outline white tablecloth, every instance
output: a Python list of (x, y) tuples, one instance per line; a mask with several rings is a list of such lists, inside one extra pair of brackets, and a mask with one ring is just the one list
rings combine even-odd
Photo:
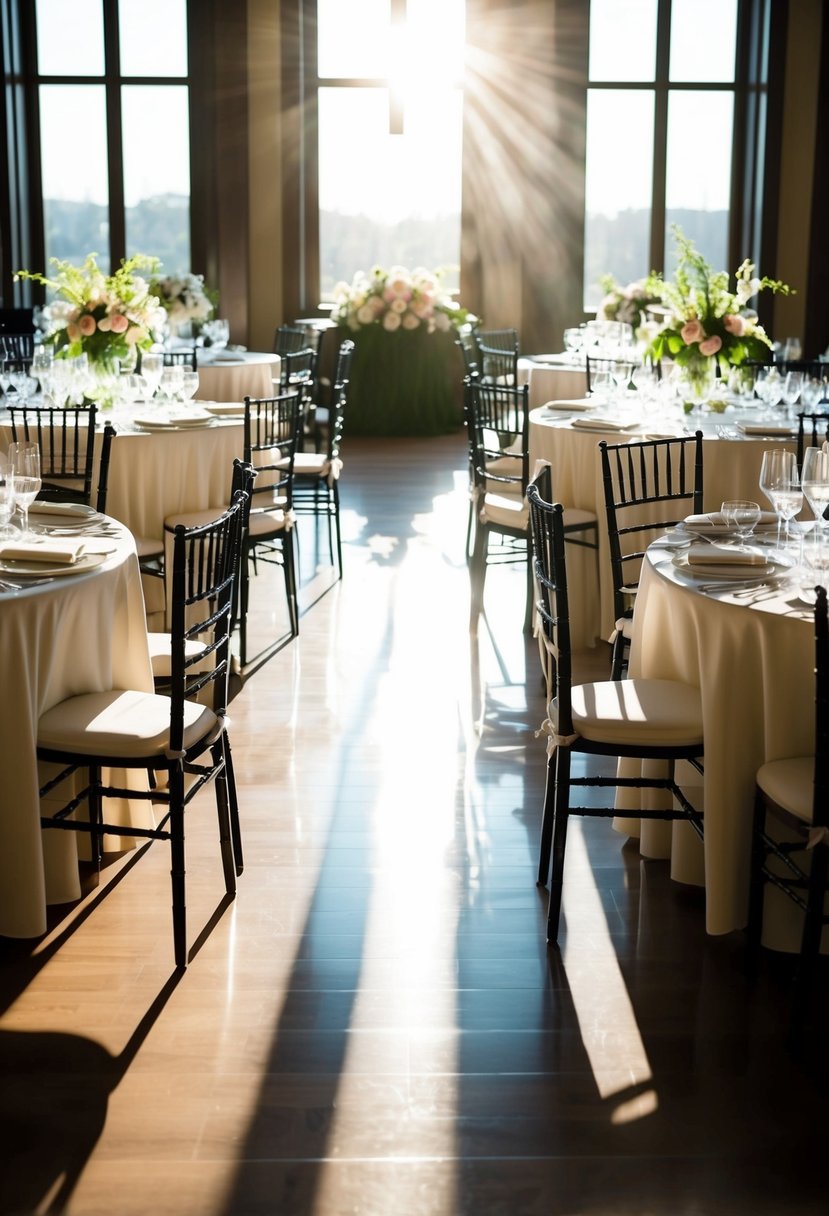
[[(747, 921), (751, 826), (756, 771), (765, 761), (814, 751), (814, 637), (812, 610), (800, 600), (796, 586), (764, 587), (754, 591), (703, 593), (673, 567), (673, 551), (655, 545), (648, 550), (636, 602), (630, 662), (631, 675), (675, 679), (701, 688), (705, 734), (704, 846), (686, 824), (641, 823), (641, 847), (646, 856), (671, 856), (673, 876), (682, 881), (705, 881), (707, 931), (718, 935), (743, 928)], [(764, 921), (764, 941), (775, 949), (796, 949), (800, 931), (797, 911), (784, 896), (770, 889)], [(704, 853), (704, 871), (699, 865), (701, 849)]]
[(258, 397), (272, 396), (279, 390), (274, 384), (280, 377), (281, 361), (277, 354), (244, 352), (228, 352), (223, 356), (218, 354), (211, 357), (209, 351), (199, 354), (199, 386), (196, 399), (220, 402), (241, 402), (245, 396)]
[[(573, 427), (568, 415), (535, 409), (530, 413), (529, 466), (532, 471), (536, 459), (548, 460), (552, 467), (554, 499), (566, 506), (594, 511), (599, 518), (598, 590), (589, 584), (587, 598), (574, 586), (571, 607), (574, 629), (574, 645), (591, 645), (596, 637), (609, 638), (614, 625), (613, 588), (606, 528), (604, 498), (598, 444), (603, 438), (609, 445), (639, 439), (656, 430), (679, 434), (680, 429), (676, 422), (664, 427), (659, 419), (651, 419), (634, 433), (580, 429)], [(704, 510), (716, 510), (725, 499), (752, 499), (767, 507), (757, 483), (764, 449), (782, 444), (794, 451), (796, 442), (764, 437), (718, 438), (716, 428), (723, 418), (713, 415), (700, 421), (689, 419), (691, 427), (702, 429), (704, 434)]]
[[(35, 752), (37, 723), (40, 715), (69, 695), (118, 687), (152, 690), (152, 682), (140, 575), (132, 537), (124, 532), (121, 538), (100, 540), (102, 546), (117, 546), (101, 567), (87, 574), (67, 576), (17, 592), (0, 592), (0, 650), (3, 674), (0, 719), (0, 934), (16, 937), (40, 936), (46, 929), (46, 904), (72, 901), (80, 896), (77, 834), (54, 830), (41, 832), (38, 767)], [(146, 826), (152, 813), (149, 802), (122, 804), (123, 822)]]
[(523, 357), (518, 360), (518, 379), (520, 384), (529, 384), (529, 403), (531, 407), (539, 406), (551, 400), (573, 399), (583, 397), (587, 390), (586, 373), (583, 362), (575, 363), (566, 355), (551, 356), (556, 362), (534, 361), (532, 357)]

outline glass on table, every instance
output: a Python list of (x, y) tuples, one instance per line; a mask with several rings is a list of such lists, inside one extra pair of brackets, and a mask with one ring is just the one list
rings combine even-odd
[(787, 544), (790, 538), (789, 524), (802, 508), (803, 496), (795, 454), (782, 448), (768, 449), (763, 453), (759, 482), (760, 488), (778, 515), (778, 546), (780, 542), (782, 524), (784, 538)]
[(14, 535), (14, 530), (10, 525), (10, 520), (14, 507), (14, 498), (13, 485), (10, 464), (6, 457), (0, 454), (0, 538), (6, 539)]
[(158, 386), (159, 395), (169, 401), (181, 400), (181, 392), (183, 384), (184, 370), (180, 364), (164, 367), (162, 371)]
[(40, 451), (38, 442), (14, 442), (9, 445), (8, 456), (11, 468), (13, 493), (15, 505), (19, 508), (21, 516), (21, 531), (23, 536), (27, 536), (29, 532), (28, 517), (30, 505), (35, 499), (41, 488), (42, 483), (41, 478)]
[(796, 405), (801, 395), (803, 387), (804, 377), (803, 372), (793, 371), (789, 371), (786, 375), (783, 388), (783, 400), (790, 411)]
[(812, 410), (826, 399), (827, 392), (827, 386), (826, 382), (818, 377), (810, 377), (808, 376), (804, 378), (801, 394), (801, 403), (805, 410)]
[(184, 369), (183, 373), (180, 394), (181, 400), (186, 402), (192, 399), (198, 390), (199, 386), (199, 376), (198, 372)]
[(829, 452), (821, 448), (809, 446), (804, 453), (801, 475), (801, 483), (803, 494), (812, 510), (817, 524), (822, 528), (826, 528), (827, 524), (826, 514), (829, 507)]
[(164, 368), (164, 361), (163, 354), (155, 352), (146, 352), (142, 355), (141, 364), (141, 374), (146, 385), (148, 399), (152, 398), (158, 388)]
[(798, 570), (798, 577), (801, 593), (809, 602), (813, 602), (816, 585), (829, 587), (829, 537), (823, 529), (815, 528), (803, 534), (801, 542), (800, 560)]
[(575, 355), (580, 355), (583, 349), (584, 337), (583, 332), (580, 327), (569, 327), (564, 330), (563, 337), (565, 350)]
[(761, 515), (761, 509), (758, 503), (748, 500), (726, 500), (721, 503), (721, 515), (726, 526), (734, 531), (740, 539), (747, 539), (753, 532), (759, 522)]

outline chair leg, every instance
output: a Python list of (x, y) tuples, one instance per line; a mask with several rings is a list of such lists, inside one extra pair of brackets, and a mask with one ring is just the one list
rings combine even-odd
[(755, 796), (751, 850), (748, 925), (747, 933), (750, 965), (755, 966), (761, 946), (765, 882), (763, 876), (763, 869), (765, 858), (765, 849), (762, 837), (766, 811), (765, 804), (761, 791), (757, 788)]
[(247, 624), (249, 601), (249, 585), (250, 579), (248, 550), (244, 549), (241, 556), (239, 572), (239, 612), (238, 616), (240, 652), (240, 662), (243, 668), (247, 661)]
[(532, 633), (535, 596), (535, 586), (533, 568), (533, 550), (531, 538), (528, 534), (527, 543), (527, 583), (524, 625), (524, 633)]
[(289, 531), (286, 531), (282, 539), (282, 550), (286, 592), (289, 614), (291, 637), (297, 636), (299, 631), (299, 625), (294, 546), (294, 528)]
[(331, 499), (333, 507), (336, 547), (338, 578), (342, 579), (343, 573), (341, 531), (340, 514), (340, 507), (338, 483), (335, 478), (331, 491)]
[(231, 746), (227, 731), (222, 736), (227, 782), (230, 828), (235, 864), (235, 870), (237, 877), (243, 873), (244, 863), (240, 824), (238, 800)]
[(174, 951), (175, 965), (181, 970), (187, 966), (185, 876), (184, 816), (183, 806), (184, 796), (184, 775), (181, 766), (172, 766), (168, 774), (170, 793), (170, 816), (171, 876)]
[(618, 630), (612, 645), (611, 658), (611, 667), (610, 680), (617, 681), (623, 678), (627, 660), (627, 640), (621, 630)]
[(538, 885), (546, 886), (549, 876), (554, 810), (556, 756), (555, 751), (549, 757), (547, 763), (545, 792), (542, 819), (539, 863), (537, 879)]
[(488, 530), (485, 525), (478, 522), (475, 530), (474, 545), (470, 568), (471, 601), (470, 614), (470, 624), (474, 628), (483, 609), (484, 590), (485, 584), (488, 541)]
[(827, 845), (820, 844), (812, 850), (804, 923), (800, 952), (795, 974), (794, 991), (793, 1020), (798, 1023), (804, 1014), (811, 986), (814, 965), (820, 949), (827, 881)]
[(101, 794), (102, 773), (99, 765), (89, 767), (90, 790), (88, 804), (90, 822), (93, 826), (93, 830), (90, 835), (91, 860), (99, 873), (101, 869), (103, 856), (103, 835), (101, 828), (103, 814)]
[(569, 813), (570, 787), (570, 749), (563, 746), (557, 746), (556, 753), (555, 784), (553, 818), (552, 866), (548, 912), (547, 935), (548, 943), (557, 944), (562, 897), (564, 864)]
[[(227, 778), (227, 767), (215, 779), (215, 792), (220, 846), (226, 891), (229, 896), (234, 896), (236, 892), (236, 875), (229, 807), (229, 792)], [(214, 765), (222, 762), (225, 756), (224, 741), (220, 737), (211, 750)]]

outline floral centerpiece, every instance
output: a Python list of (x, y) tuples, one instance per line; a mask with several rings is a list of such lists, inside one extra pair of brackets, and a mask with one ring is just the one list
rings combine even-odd
[(375, 266), (368, 275), (358, 271), (350, 284), (341, 281), (335, 286), (332, 318), (342, 329), (343, 334), (356, 342), (349, 386), (349, 431), (373, 434), (424, 434), (445, 432), (458, 425), (460, 414), (453, 396), (452, 358), (456, 356), (453, 343), (461, 326), (477, 324), (477, 318), (455, 301), (441, 285), (442, 271)]
[(458, 329), (464, 324), (476, 322), (477, 318), (456, 303), (440, 286), (441, 271), (430, 272), (420, 267), (411, 272), (404, 267), (394, 266), (388, 270), (376, 265), (369, 276), (361, 271), (354, 275), (351, 285), (341, 281), (335, 286), (332, 319), (354, 331), (372, 325), (381, 325), (388, 333), (401, 329), (411, 331), (423, 328), (429, 333)]
[(655, 360), (669, 356), (684, 374), (692, 396), (705, 395), (718, 368), (724, 373), (748, 360), (766, 360), (771, 346), (770, 339), (758, 322), (755, 313), (747, 309), (748, 302), (763, 289), (788, 295), (791, 289), (780, 281), (755, 277), (755, 266), (748, 260), (743, 261), (735, 274), (735, 291), (731, 291), (728, 271), (714, 271), (679, 228), (675, 225), (672, 229), (678, 252), (678, 263), (673, 282), (657, 279), (660, 297), (671, 312), (667, 322), (650, 344), (648, 354)]
[(167, 320), (172, 333), (189, 323), (198, 326), (211, 318), (217, 303), (217, 296), (206, 289), (202, 275), (187, 273), (155, 278), (151, 281), (150, 288), (159, 300), (167, 315)]
[(597, 310), (597, 319), (627, 323), (637, 332), (647, 320), (647, 312), (650, 307), (660, 304), (659, 280), (653, 275), (634, 281), (623, 287), (617, 281), (612, 274), (601, 276), (600, 284), (604, 294)]
[(138, 350), (147, 350), (154, 343), (154, 331), (163, 324), (163, 312), (147, 280), (135, 272), (145, 269), (151, 272), (157, 270), (158, 260), (140, 253), (123, 261), (114, 273), (105, 275), (96, 263), (97, 254), (87, 255), (82, 267), (56, 258), (50, 259), (54, 270), (52, 277), (36, 272), (18, 271), (14, 277), (44, 284), (55, 296), (42, 311), (42, 322), (45, 326), (44, 342), (54, 347), (56, 358), (87, 357), (90, 378), (85, 394), (100, 405), (111, 404), (113, 378), (117, 376), (123, 364), (134, 365)]

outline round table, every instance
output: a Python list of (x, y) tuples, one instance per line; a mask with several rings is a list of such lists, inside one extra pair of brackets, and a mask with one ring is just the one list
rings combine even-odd
[[(673, 564), (677, 550), (657, 541), (647, 551), (635, 607), (629, 671), (631, 675), (678, 680), (700, 688), (705, 729), (704, 784), (704, 843), (683, 823), (641, 822), (640, 847), (645, 856), (671, 856), (672, 876), (684, 882), (704, 882), (706, 893), (706, 923), (709, 934), (722, 934), (746, 927), (752, 818), (756, 770), (767, 761), (814, 751), (814, 636), (812, 608), (801, 599), (795, 579), (754, 586), (710, 590), (711, 584), (687, 575)], [(798, 949), (801, 926), (797, 909), (774, 888), (768, 888), (763, 942), (774, 949)], [(616, 826), (628, 831), (631, 825), (621, 820)]]
[[(593, 645), (597, 637), (609, 638), (614, 627), (613, 590), (605, 516), (604, 495), (598, 446), (601, 439), (612, 445), (640, 439), (656, 433), (683, 435), (685, 424), (674, 419), (651, 418), (622, 432), (609, 429), (581, 429), (574, 419), (590, 416), (539, 407), (531, 410), (529, 424), (529, 466), (531, 471), (539, 458), (551, 463), (554, 499), (566, 506), (593, 511), (599, 519), (599, 548), (592, 581), (589, 570), (580, 569), (574, 579), (571, 609), (574, 648)], [(796, 450), (794, 435), (787, 438), (764, 436), (721, 437), (716, 428), (724, 426), (730, 431), (735, 430), (731, 414), (691, 417), (687, 431), (702, 430), (704, 437), (704, 510), (718, 510), (723, 500), (742, 498), (761, 501), (758, 479), (764, 449), (780, 445)], [(578, 560), (579, 566), (590, 565), (595, 556), (585, 549)], [(602, 408), (603, 417), (611, 412)]]
[(195, 396), (200, 400), (219, 402), (240, 402), (247, 396), (261, 398), (275, 395), (279, 390), (278, 385), (282, 361), (278, 355), (267, 353), (224, 351), (211, 353), (211, 348), (204, 349), (200, 348), (198, 354), (199, 387)]
[(584, 398), (587, 390), (585, 363), (584, 359), (579, 360), (567, 353), (544, 356), (525, 356), (518, 359), (518, 383), (529, 385), (529, 403), (531, 407), (542, 406), (546, 401)]
[[(41, 831), (38, 790), (43, 775), (36, 757), (37, 724), (41, 714), (70, 695), (121, 687), (149, 691), (153, 688), (140, 573), (133, 538), (125, 528), (115, 537), (88, 538), (89, 549), (107, 551), (104, 563), (87, 573), (62, 576), (17, 590), (0, 590), (0, 651), (3, 657), (3, 695), (0, 701), (0, 761), (4, 777), (0, 786), (0, 934), (15, 937), (35, 937), (46, 932), (46, 904), (72, 901), (81, 897), (76, 832)], [(122, 802), (121, 823), (149, 827), (152, 811), (149, 802)], [(140, 788), (131, 782), (147, 780), (139, 773), (123, 773), (117, 779), (124, 788)], [(124, 840), (113, 847), (125, 848)]]

